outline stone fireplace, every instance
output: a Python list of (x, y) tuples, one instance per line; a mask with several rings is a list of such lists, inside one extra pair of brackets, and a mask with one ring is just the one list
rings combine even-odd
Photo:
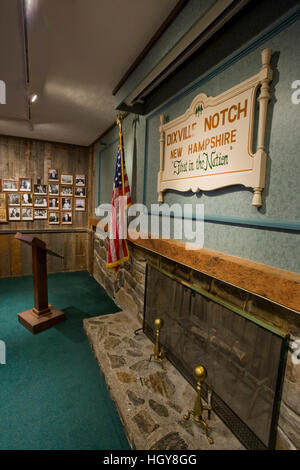
[[(268, 448), (285, 449), (300, 449), (299, 365), (293, 359), (293, 341), (300, 337), (300, 315), (296, 308), (300, 283), (296, 275), (245, 261), (242, 265), (241, 274), (237, 272), (234, 258), (213, 254), (207, 264), (205, 249), (202, 254), (183, 253), (183, 249), (178, 242), (154, 240), (129, 241), (130, 260), (122, 266), (119, 279), (115, 280), (114, 273), (105, 269), (107, 241), (100, 240), (94, 235), (94, 260), (93, 275), (120, 307), (135, 318), (148, 336), (154, 340), (152, 319), (157, 316), (166, 320), (161, 332), (168, 359), (179, 369), (189, 383), (195, 388), (195, 382), (192, 376), (193, 366), (204, 361), (209, 373), (202, 393), (205, 400), (209, 386), (213, 391), (213, 410), (247, 448), (260, 449)], [(197, 339), (198, 345), (187, 352), (184, 332), (180, 330), (181, 322), (180, 315), (185, 307), (189, 313), (189, 328), (193, 337)], [(155, 285), (159, 292), (168, 292), (168, 296), (151, 295)], [(160, 307), (148, 303), (150, 298), (162, 300)], [(171, 291), (168, 282), (177, 284), (177, 290)], [(158, 279), (151, 280), (148, 275), (154, 272), (158, 275)], [(173, 344), (178, 345), (178, 354), (173, 354)], [(188, 372), (184, 371), (185, 364), (191, 364)], [(246, 275), (253, 268), (255, 275)], [(219, 272), (225, 273), (222, 280)]]
[(236, 289), (235, 295), (239, 296), (244, 305), (243, 310), (217, 296), (214, 291), (215, 279), (211, 280), (208, 290), (201, 288), (197, 282), (195, 273), (189, 282), (177, 274), (176, 268), (172, 273), (149, 264), (147, 268), (145, 306), (143, 328), (148, 337), (155, 341), (154, 319), (159, 318), (164, 322), (160, 332), (160, 342), (167, 357), (195, 388), (193, 369), (198, 365), (204, 365), (208, 374), (203, 386), (203, 395), (205, 399), (210, 388), (212, 395), (212, 408), (246, 447), (252, 450), (260, 450), (274, 447), (283, 373), (285, 365), (288, 337), (278, 330), (258, 321), (247, 312), (247, 304), (260, 300), (239, 289), (227, 286), (227, 291)]

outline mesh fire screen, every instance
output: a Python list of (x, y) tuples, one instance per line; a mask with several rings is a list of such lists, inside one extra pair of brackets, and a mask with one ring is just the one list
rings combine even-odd
[(212, 405), (213, 409), (248, 449), (265, 449), (274, 447), (275, 426), (279, 400), (280, 377), (282, 373), (283, 353), (285, 349), (285, 340), (272, 332), (188, 287), (169, 277), (156, 268), (148, 266), (144, 316), (144, 332), (154, 341), (155, 337), (154, 318), (161, 318), (164, 322), (160, 332), (160, 341), (167, 357), (192, 385), (196, 387), (193, 371), (194, 367), (201, 364), (207, 368), (207, 378), (203, 387), (204, 399), (209, 386), (212, 390)]

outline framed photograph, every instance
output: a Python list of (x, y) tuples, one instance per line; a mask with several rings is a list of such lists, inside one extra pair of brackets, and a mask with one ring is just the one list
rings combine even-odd
[(36, 219), (43, 220), (48, 218), (48, 213), (47, 209), (34, 209), (34, 219)]
[(20, 214), (21, 208), (19, 207), (10, 207), (8, 208), (8, 212), (9, 220), (12, 221), (19, 221), (21, 218)]
[(18, 182), (17, 180), (3, 179), (2, 182), (2, 190), (5, 191), (13, 192), (13, 191), (17, 192), (18, 190)]
[(61, 184), (64, 185), (73, 185), (73, 175), (67, 174), (61, 174)]
[(49, 197), (48, 200), (48, 209), (52, 211), (56, 211), (59, 210), (59, 198), (57, 197)]
[(48, 182), (59, 182), (59, 170), (57, 169), (49, 168), (48, 171)]
[(59, 195), (59, 184), (51, 183), (49, 185), (49, 195)]
[(72, 211), (65, 211), (61, 212), (61, 223), (64, 224), (72, 224)]
[(60, 192), (61, 196), (73, 196), (73, 186), (65, 186), (61, 185), (60, 188)]
[(33, 204), (33, 198), (32, 193), (24, 193), (22, 194), (21, 195), (21, 203), (23, 207), (27, 206), (32, 206)]
[(60, 216), (59, 212), (57, 212), (49, 210), (48, 215), (48, 223), (51, 224), (60, 224)]
[(48, 206), (47, 198), (46, 197), (42, 197), (36, 196), (34, 198), (34, 207), (47, 208)]
[(32, 221), (33, 219), (33, 208), (26, 207), (22, 207), (21, 210), (22, 220), (25, 221)]
[(86, 186), (86, 177), (85, 175), (81, 175), (77, 174), (79, 175), (75, 175), (75, 186)]
[(32, 179), (30, 178), (19, 178), (19, 191), (22, 192), (31, 192), (32, 190)]
[(86, 187), (75, 187), (74, 190), (74, 196), (77, 197), (86, 197)]
[(84, 198), (74, 198), (74, 207), (75, 211), (85, 211), (86, 209), (86, 199)]
[(0, 223), (7, 223), (7, 194), (5, 193), (0, 193)]
[(61, 210), (72, 210), (72, 198), (68, 197), (61, 197)]
[(34, 184), (34, 188), (33, 191), (34, 195), (47, 195), (47, 185), (41, 184)]
[(8, 193), (8, 205), (11, 206), (20, 206), (21, 196), (19, 193)]

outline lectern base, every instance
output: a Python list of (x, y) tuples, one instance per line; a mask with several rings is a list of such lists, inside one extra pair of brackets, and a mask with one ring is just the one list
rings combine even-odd
[(65, 314), (61, 311), (54, 307), (49, 304), (50, 312), (51, 313), (42, 315), (39, 317), (33, 314), (32, 309), (23, 312), (18, 315), (18, 319), (21, 324), (32, 333), (36, 334), (49, 328), (65, 320)]

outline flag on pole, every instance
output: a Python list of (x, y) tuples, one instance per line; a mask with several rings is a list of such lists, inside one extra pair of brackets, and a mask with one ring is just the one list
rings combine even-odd
[(129, 252), (126, 239), (127, 226), (126, 213), (126, 209), (130, 206), (131, 202), (130, 189), (125, 164), (123, 138), (121, 121), (118, 120), (120, 132), (119, 133), (120, 140), (116, 163), (112, 195), (112, 208), (109, 226), (109, 243), (106, 268), (114, 268), (117, 278), (119, 274), (120, 264), (129, 259)]

